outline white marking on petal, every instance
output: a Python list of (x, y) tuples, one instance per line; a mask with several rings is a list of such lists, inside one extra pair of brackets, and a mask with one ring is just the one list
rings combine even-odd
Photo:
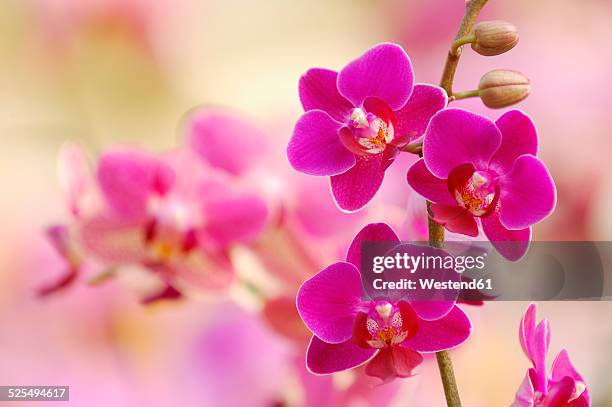
[(376, 310), (379, 315), (383, 320), (387, 320), (388, 318), (391, 314), (392, 309), (392, 305), (391, 304), (387, 302), (387, 303), (376, 305)]

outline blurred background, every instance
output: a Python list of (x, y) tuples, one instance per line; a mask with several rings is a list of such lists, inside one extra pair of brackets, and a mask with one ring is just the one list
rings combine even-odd
[[(328, 203), (311, 203), (321, 211), (330, 211), (325, 180), (313, 180), (294, 173), (284, 159), (284, 149), (301, 109), (297, 92), (298, 77), (312, 65), (338, 69), (377, 42), (390, 41), (402, 44), (412, 59), (417, 82), (438, 83), (447, 50), (463, 12), (464, 0), (270, 0), (266, 2), (242, 0), (4, 0), (0, 9), (0, 169), (2, 188), (0, 207), (0, 385), (70, 385), (71, 405), (88, 406), (257, 406), (345, 405), (443, 406), (444, 398), (434, 359), (421, 366), (416, 377), (372, 390), (351, 372), (320, 380), (305, 377), (303, 362), (304, 341), (278, 327), (278, 317), (268, 317), (269, 303), (242, 287), (233, 287), (226, 295), (206, 296), (144, 306), (137, 300), (138, 283), (116, 279), (94, 288), (83, 281), (51, 297), (37, 298), (35, 289), (61, 272), (62, 262), (42, 234), (47, 226), (65, 221), (68, 216), (56, 173), (58, 151), (65, 141), (77, 141), (93, 160), (101, 150), (120, 143), (160, 153), (184, 144), (181, 123), (186, 113), (197, 106), (224, 106), (241, 112), (268, 135), (271, 147), (269, 173), (276, 183), (275, 197), (299, 214), (301, 205), (316, 196)], [(534, 228), (535, 240), (612, 240), (611, 72), (612, 3), (606, 0), (491, 0), (480, 19), (503, 19), (517, 25), (521, 39), (515, 49), (505, 55), (485, 58), (465, 49), (456, 77), (455, 90), (475, 89), (481, 75), (493, 68), (517, 69), (530, 77), (532, 95), (518, 106), (534, 118), (540, 135), (540, 154), (549, 167), (558, 186), (557, 212)], [(517, 326), (527, 303), (508, 302), (468, 308), (476, 329), (468, 343), (453, 352), (458, 385), (465, 407), (509, 406), (529, 364), (518, 345)], [(301, 279), (290, 261), (280, 266), (296, 280), (291, 284), (275, 284), (274, 273), (267, 273), (276, 296), (291, 298), (300, 281), (340, 256), (354, 232), (370, 220), (388, 220), (408, 239), (422, 232), (423, 208), (410, 193), (403, 177), (412, 158), (401, 158), (365, 214), (344, 217), (345, 223), (332, 233), (321, 224), (302, 222), (309, 239), (303, 238), (316, 261), (305, 266)], [(612, 344), (612, 303), (568, 302), (540, 304), (540, 316), (550, 319), (553, 331), (549, 361), (564, 346), (588, 383), (595, 406), (612, 406), (612, 367), (609, 349)], [(268, 267), (248, 248), (236, 248), (232, 257), (239, 274), (255, 278)], [(455, 103), (495, 118), (502, 113), (484, 108), (478, 100)], [(406, 212), (420, 214), (407, 221)]]

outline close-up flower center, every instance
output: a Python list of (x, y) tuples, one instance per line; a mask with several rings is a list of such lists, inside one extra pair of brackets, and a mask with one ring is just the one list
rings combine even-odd
[(409, 333), (400, 309), (388, 302), (383, 302), (376, 305), (368, 314), (366, 321), (366, 327), (371, 339), (366, 342), (373, 348), (381, 348), (388, 346), (396, 345), (404, 341), (407, 337)]
[(149, 206), (150, 221), (145, 232), (145, 240), (148, 250), (150, 262), (158, 263), (162, 263), (170, 261), (176, 257), (189, 251), (193, 246), (193, 223), (189, 219), (191, 211), (189, 207), (176, 199), (165, 199), (151, 199)]
[(360, 108), (354, 108), (349, 119), (347, 126), (351, 131), (351, 135), (361, 153), (376, 154), (383, 152), (388, 144), (394, 139), (394, 129), (392, 124), (387, 122), (373, 113), (367, 112)]
[(495, 174), (488, 171), (474, 171), (472, 164), (465, 164), (457, 167), (449, 174), (448, 182), (449, 190), (459, 205), (466, 209), (470, 213), (475, 216), (483, 217), (489, 215), (494, 209), (499, 197), (499, 188), (497, 184)]

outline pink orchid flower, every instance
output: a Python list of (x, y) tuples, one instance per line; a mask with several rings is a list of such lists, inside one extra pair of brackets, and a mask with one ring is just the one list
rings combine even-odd
[(527, 309), (521, 321), (519, 329), (519, 339), (523, 350), (533, 365), (528, 371), (516, 395), (513, 407), (587, 407), (591, 405), (589, 393), (585, 381), (573, 366), (565, 349), (560, 351), (553, 363), (551, 377), (547, 376), (546, 367), (546, 357), (549, 347), (551, 334), (549, 321), (545, 319), (536, 325), (536, 304), (531, 304)]
[(357, 211), (369, 202), (382, 184), (385, 171), (392, 162), (402, 146), (422, 135), (432, 115), (446, 106), (447, 98), (443, 89), (430, 85), (414, 85), (412, 64), (404, 51), (399, 45), (386, 43), (375, 46), (343, 68), (340, 72), (319, 68), (310, 69), (299, 80), (299, 96), (305, 112), (296, 124), (287, 148), (287, 155), (290, 163), (297, 171), (316, 176), (331, 176), (332, 194), (339, 208), (345, 211)]
[[(43, 38), (53, 46), (66, 47), (76, 42), (77, 38), (95, 29), (105, 28), (123, 36), (147, 52), (152, 50), (154, 45), (156, 24), (160, 18), (168, 16), (174, 9), (161, 3), (157, 4), (143, 0), (30, 0), (35, 15), (40, 21), (40, 27), (43, 31)], [(180, 7), (179, 1), (175, 3), (174, 8)]]
[[(84, 256), (90, 255), (111, 267), (130, 265), (140, 265), (156, 273), (164, 283), (162, 290), (144, 300), (148, 302), (164, 298), (179, 298), (181, 294), (177, 286), (195, 286), (209, 290), (222, 289), (231, 283), (233, 275), (229, 252), (233, 245), (251, 243), (260, 233), (266, 224), (268, 212), (267, 205), (257, 192), (242, 183), (237, 170), (249, 168), (243, 157), (228, 157), (214, 148), (215, 135), (223, 136), (218, 129), (237, 132), (236, 139), (260, 136), (249, 132), (253, 128), (227, 113), (203, 111), (197, 118), (207, 117), (207, 121), (198, 123), (198, 132), (189, 136), (191, 146), (198, 137), (209, 137), (211, 147), (203, 158), (202, 148), (196, 151), (184, 149), (167, 154), (154, 154), (132, 148), (114, 148), (102, 154), (98, 161), (95, 175), (90, 174), (77, 148), (64, 149), (62, 156), (61, 174), (71, 213), (74, 217), (77, 239), (84, 249)], [(220, 171), (204, 159), (218, 164), (235, 170)]]
[(556, 189), (552, 178), (545, 165), (535, 156), (537, 152), (537, 133), (532, 120), (524, 113), (518, 110), (511, 110), (502, 115), (496, 122), (466, 110), (453, 108), (441, 111), (432, 118), (425, 135), (423, 146), (423, 157), (410, 168), (407, 175), (408, 183), (420, 194), (432, 202), (431, 210), (434, 220), (450, 231), (474, 237), (478, 235), (478, 219), (486, 236), (503, 256), (510, 260), (518, 260), (526, 253), (531, 236), (531, 226), (547, 217), (554, 209), (556, 201)]
[[(158, 273), (169, 286), (173, 286), (173, 280), (178, 277), (206, 289), (220, 289), (230, 284), (232, 276), (228, 250), (231, 245), (250, 241), (261, 231), (265, 223), (267, 211), (265, 203), (257, 195), (240, 190), (222, 177), (211, 177), (210, 170), (203, 167), (187, 153), (162, 158), (141, 151), (120, 149), (104, 153), (98, 163), (97, 180), (105, 205), (102, 211), (81, 223), (81, 234), (86, 248), (107, 262), (118, 264), (140, 264)], [(176, 296), (175, 290), (171, 289), (162, 293)]]
[(360, 273), (362, 242), (377, 241), (399, 243), (398, 237), (387, 224), (368, 224), (357, 234), (348, 251), (346, 261), (332, 264), (305, 282), (297, 294), (297, 307), (301, 318), (314, 335), (307, 351), (307, 368), (314, 374), (328, 374), (356, 367), (367, 362), (366, 374), (379, 378), (386, 382), (398, 377), (410, 377), (413, 369), (423, 361), (422, 352), (434, 352), (455, 347), (466, 341), (471, 332), (471, 322), (465, 313), (451, 301), (414, 301), (392, 298), (363, 299), (362, 285)]

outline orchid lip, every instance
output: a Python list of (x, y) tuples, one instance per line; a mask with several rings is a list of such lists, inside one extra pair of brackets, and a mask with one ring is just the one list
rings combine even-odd
[(366, 341), (367, 345), (373, 348), (380, 349), (385, 347), (397, 345), (404, 341), (408, 336), (408, 332), (405, 326), (403, 317), (398, 307), (386, 301), (372, 304), (372, 307), (365, 320), (365, 328), (370, 339)]
[(354, 108), (346, 125), (344, 132), (341, 132), (341, 139), (347, 148), (353, 152), (360, 155), (369, 154), (378, 154), (384, 151), (387, 145), (394, 140), (394, 128), (392, 123), (386, 121), (382, 118), (371, 112), (367, 112), (361, 108)]
[(475, 170), (472, 164), (461, 164), (449, 173), (448, 184), (449, 191), (460, 206), (464, 208), (471, 214), (478, 217), (485, 217), (491, 214), (495, 210), (498, 205), (500, 190), (497, 180), (497, 175), (491, 171), (487, 170)]

